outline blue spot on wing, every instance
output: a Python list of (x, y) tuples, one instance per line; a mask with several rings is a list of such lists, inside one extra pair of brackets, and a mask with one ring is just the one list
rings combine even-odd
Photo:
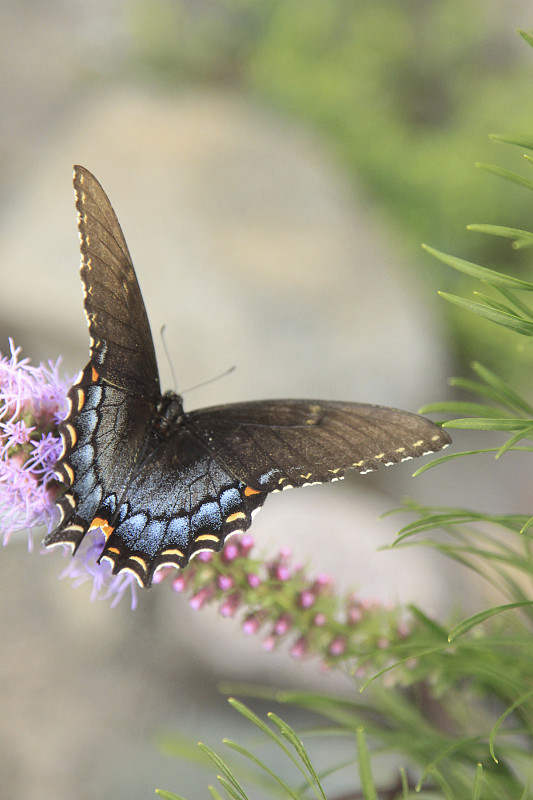
[(188, 517), (174, 517), (168, 524), (167, 529), (167, 535), (165, 541), (165, 547), (169, 547), (175, 545), (181, 548), (186, 548), (191, 537), (191, 529)]
[(241, 497), (237, 488), (231, 488), (221, 492), (219, 500), (221, 509), (224, 516), (227, 516), (235, 508), (241, 505)]
[(89, 444), (88, 444), (74, 450), (70, 456), (69, 460), (76, 473), (78, 474), (87, 470), (92, 467), (94, 459), (94, 448)]
[(207, 502), (202, 504), (196, 513), (192, 517), (191, 522), (193, 531), (195, 532), (203, 528), (218, 529), (222, 526), (222, 516), (219, 505), (214, 502)]

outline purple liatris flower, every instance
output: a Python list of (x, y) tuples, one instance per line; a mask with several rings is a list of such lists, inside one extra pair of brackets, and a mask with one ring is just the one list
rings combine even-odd
[(6, 544), (12, 533), (44, 525), (51, 530), (56, 522), (55, 493), (50, 483), (54, 476), (54, 469), (61, 450), (61, 441), (57, 431), (57, 426), (64, 416), (67, 406), (66, 396), (69, 386), (59, 378), (58, 369), (60, 360), (36, 367), (30, 365), (28, 359), (20, 359), (20, 350), (9, 339), (11, 356), (0, 356), (0, 531)]
[[(0, 355), (0, 535), (5, 545), (13, 533), (27, 529), (31, 548), (31, 529), (44, 525), (50, 532), (57, 523), (58, 515), (55, 503), (58, 491), (54, 473), (62, 448), (58, 427), (68, 409), (67, 394), (72, 381), (62, 379), (59, 374), (60, 359), (35, 367), (30, 365), (29, 360), (20, 358), (21, 349), (10, 340), (10, 356)], [(76, 585), (92, 580), (93, 586), (92, 597), (113, 597), (112, 606), (118, 602), (128, 588), (132, 590), (132, 608), (135, 604), (135, 579), (127, 574), (113, 576), (108, 565), (98, 565), (97, 560), (103, 545), (103, 533), (98, 530), (85, 536), (81, 546), (61, 576), (71, 577)]]

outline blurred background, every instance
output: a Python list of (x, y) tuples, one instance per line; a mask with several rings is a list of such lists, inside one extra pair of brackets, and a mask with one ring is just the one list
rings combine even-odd
[[(133, 257), (152, 327), (164, 388), (174, 386), (159, 332), (164, 323), (169, 354), (187, 408), (264, 397), (303, 396), (366, 401), (416, 410), (425, 403), (446, 398), (448, 376), (467, 373), (473, 357), (502, 373), (523, 391), (532, 353), (519, 351), (516, 337), (445, 304), (435, 292), (470, 293), (469, 281), (423, 253), (420, 242), (516, 275), (532, 276), (528, 251), (512, 251), (505, 241), (465, 232), (465, 224), (481, 222), (528, 229), (531, 215), (522, 190), (475, 169), (476, 160), (522, 171), (521, 151), (490, 143), (488, 133), (531, 133), (532, 52), (514, 30), (532, 28), (531, 5), (524, 0), (306, 0), (139, 0), (4, 2), (0, 9), (1, 114), (0, 119), (0, 348), (5, 354), (9, 335), (34, 362), (62, 357), (66, 374), (76, 374), (87, 359), (88, 343), (78, 271), (79, 253), (71, 180), (71, 165), (79, 162), (95, 173), (115, 206)], [(237, 624), (219, 618), (215, 610), (195, 614), (165, 586), (143, 593), (137, 610), (88, 603), (88, 590), (55, 580), (65, 564), (59, 555), (28, 555), (23, 537), (1, 553), (0, 766), (3, 799), (149, 798), (157, 785), (191, 797), (206, 796), (204, 774), (160, 754), (154, 743), (161, 731), (184, 733), (216, 745), (223, 734), (242, 739), (244, 727), (215, 689), (222, 678), (344, 692), (350, 688), (317, 671), (316, 664), (294, 665), (284, 651), (265, 655), (258, 637), (245, 641)], [(286, 544), (315, 571), (331, 572), (342, 589), (355, 585), (367, 597), (420, 604), (427, 613), (441, 616), (483, 602), (470, 578), (423, 548), (378, 552), (395, 538), (399, 519), (377, 520), (406, 493), (426, 502), (529, 512), (529, 487), (518, 456), (508, 456), (505, 467), (453, 463), (411, 481), (412, 464), (330, 486), (285, 493), (269, 500), (252, 528), (260, 551), (270, 555)], [(186, 390), (234, 365), (235, 373), (199, 389)], [(336, 777), (330, 792), (349, 790), (351, 775)], [(468, 447), (469, 436), (455, 435), (458, 448)]]

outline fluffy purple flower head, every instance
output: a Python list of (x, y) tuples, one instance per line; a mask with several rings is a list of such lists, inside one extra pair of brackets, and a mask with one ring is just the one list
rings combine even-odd
[[(58, 516), (55, 502), (58, 490), (54, 472), (62, 447), (58, 426), (65, 416), (68, 408), (67, 394), (72, 381), (62, 379), (59, 374), (60, 359), (35, 367), (30, 365), (29, 360), (20, 358), (21, 349), (9, 339), (10, 356), (0, 355), (0, 535), (6, 545), (12, 533), (27, 529), (31, 548), (31, 532), (34, 527), (45, 525), (50, 532), (57, 523)], [(136, 603), (136, 580), (130, 574), (112, 575), (109, 566), (96, 564), (103, 545), (103, 533), (97, 530), (92, 534), (88, 534), (62, 576), (72, 577), (75, 586), (92, 579), (93, 584), (92, 597), (113, 598), (111, 606), (115, 606), (128, 588), (132, 593), (132, 608)]]
[(61, 440), (57, 433), (57, 426), (66, 413), (69, 383), (62, 380), (58, 372), (60, 360), (35, 367), (30, 365), (28, 359), (20, 359), (21, 349), (16, 347), (10, 338), (10, 356), (0, 355), (0, 531), (6, 544), (12, 533), (44, 525), (51, 530), (56, 522), (55, 493), (51, 486), (55, 465), (61, 450)]

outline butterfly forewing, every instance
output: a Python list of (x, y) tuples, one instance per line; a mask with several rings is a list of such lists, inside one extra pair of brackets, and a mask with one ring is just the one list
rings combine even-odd
[(82, 259), (81, 276), (84, 292), (84, 302), (91, 338), (91, 359), (99, 375), (111, 384), (149, 399), (157, 399), (160, 392), (157, 365), (153, 343), (145, 307), (126, 243), (119, 223), (107, 196), (94, 176), (83, 167), (75, 166), (74, 183)]
[(75, 550), (90, 530), (100, 529), (106, 538), (99, 558), (110, 560), (114, 572), (131, 571), (142, 585), (150, 585), (155, 569), (167, 565), (182, 567), (200, 550), (220, 550), (229, 534), (246, 530), (269, 492), (342, 478), (349, 468), (362, 473), (441, 449), (451, 441), (446, 432), (422, 417), (393, 409), (363, 404), (307, 400), (279, 400), (242, 403), (184, 413), (180, 398), (171, 393), (161, 397), (154, 347), (145, 308), (124, 236), (107, 196), (94, 176), (82, 167), (75, 167), (74, 181), (82, 254), (81, 276), (91, 341), (91, 359), (69, 393), (70, 411), (60, 428), (64, 448), (55, 473), (65, 488), (57, 503), (61, 516), (58, 528), (45, 539), (45, 545), (68, 544)]

